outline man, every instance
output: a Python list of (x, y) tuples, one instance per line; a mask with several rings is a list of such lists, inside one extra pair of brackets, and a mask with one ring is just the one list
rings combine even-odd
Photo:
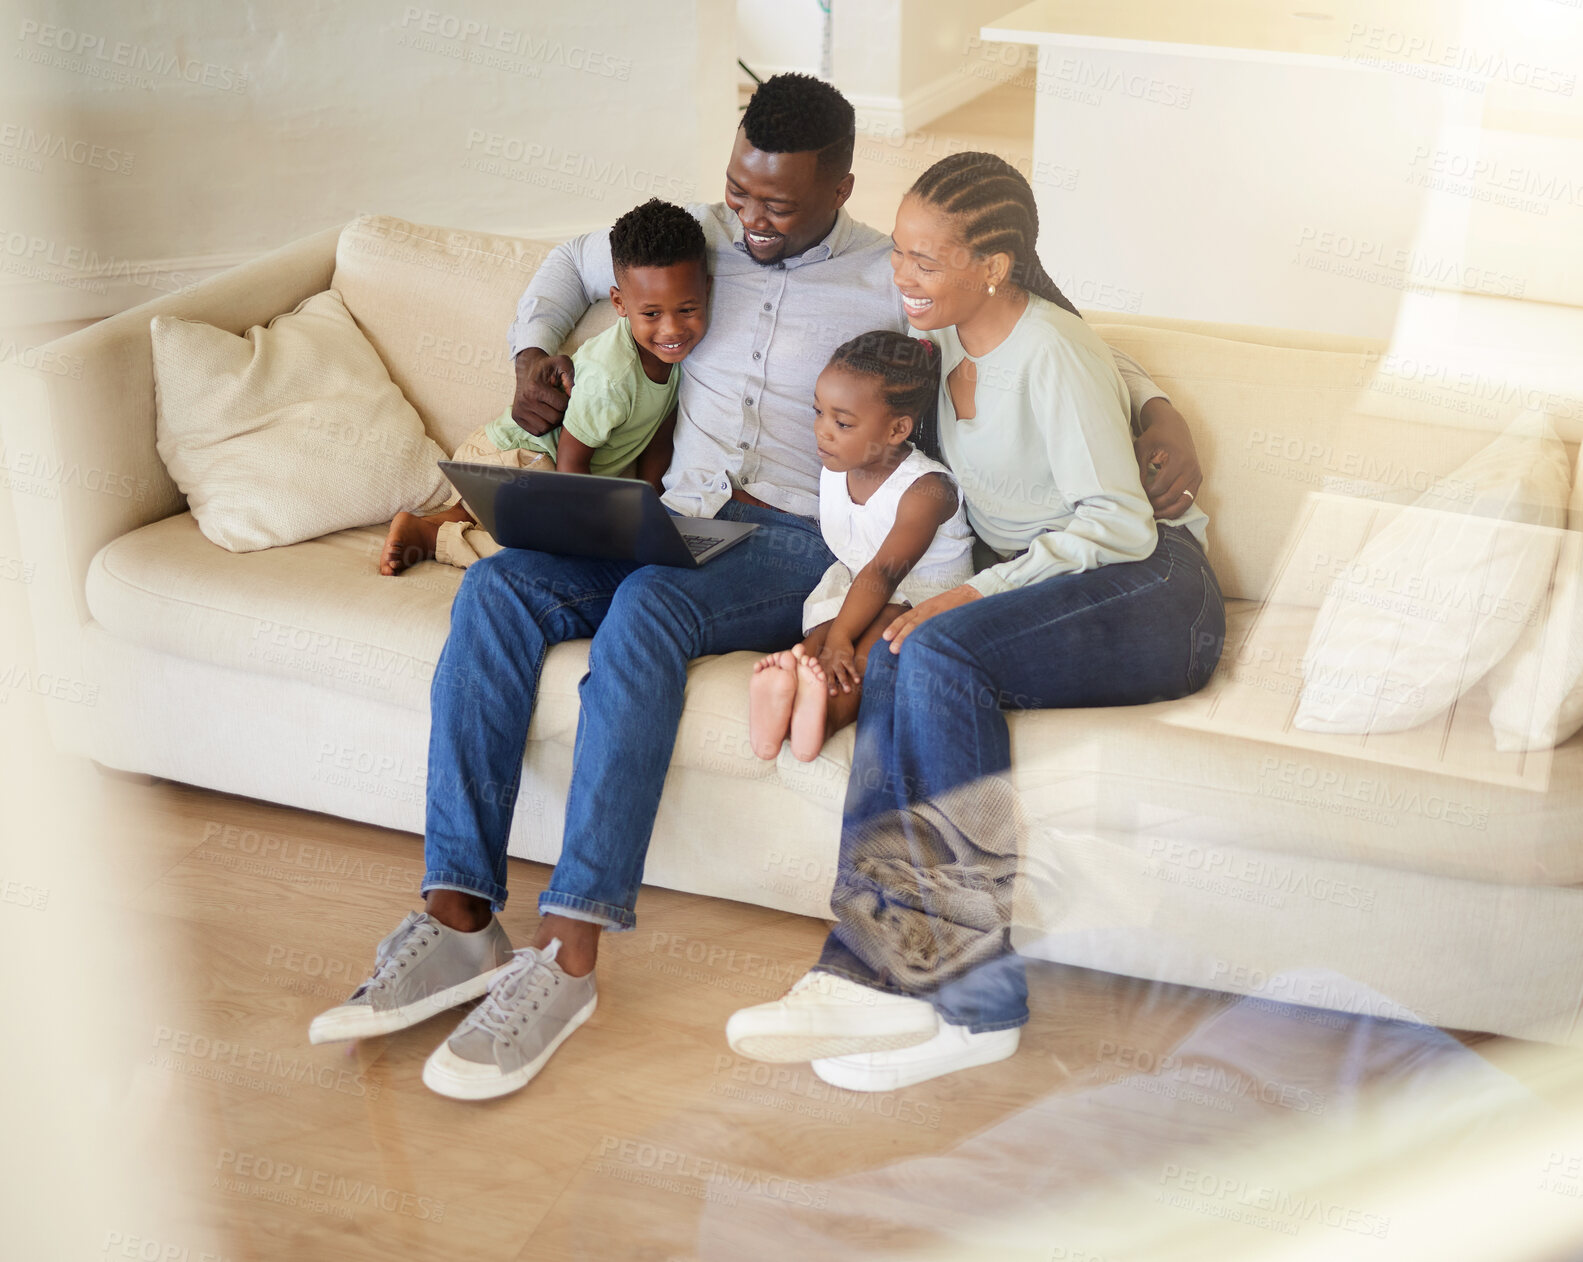
[[(346, 1003), (317, 1017), (309, 1034), (315, 1042), (392, 1032), (488, 991), (488, 996), (428, 1060), (423, 1078), (432, 1089), (463, 1099), (500, 1095), (524, 1086), (595, 1007), (594, 967), (601, 930), (631, 928), (649, 840), (681, 714), (688, 661), (707, 654), (781, 649), (800, 638), (802, 603), (832, 560), (816, 520), (819, 470), (811, 417), (814, 382), (836, 345), (871, 328), (907, 328), (891, 277), (889, 236), (852, 220), (842, 208), (853, 190), (854, 111), (835, 88), (809, 76), (786, 74), (762, 84), (745, 112), (726, 172), (725, 202), (693, 208), (708, 237), (714, 291), (709, 333), (687, 360), (663, 502), (675, 513), (757, 523), (748, 540), (696, 571), (506, 549), (468, 568), (432, 688), (423, 913), (413, 913), (379, 945), (375, 972)], [(593, 640), (581, 700), (561, 859), (538, 905), (542, 917), (531, 948), (513, 953), (495, 914), (504, 904), (508, 834), (540, 667), (551, 645), (588, 636)], [(569, 359), (549, 353), (612, 282), (607, 233), (595, 233), (557, 247), (531, 281), (510, 334), (519, 377), (512, 417), (535, 434), (555, 425), (575, 384)], [(1182, 419), (1135, 364), (1117, 357), (1130, 389), (1143, 462), (1162, 465), (1151, 495), (1158, 512), (1181, 513), (1198, 489), (1197, 463)]]

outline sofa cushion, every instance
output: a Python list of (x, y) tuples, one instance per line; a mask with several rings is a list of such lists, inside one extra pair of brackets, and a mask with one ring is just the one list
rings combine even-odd
[[(246, 554), (231, 554), (206, 540), (186, 513), (135, 530), (103, 548), (91, 564), (86, 593), (91, 615), (111, 633), (148, 648), (237, 670), (318, 682), (327, 688), (402, 706), (426, 718), (430, 683), (449, 628), (450, 606), (464, 571), (428, 561), (394, 578), (376, 572), (386, 527), (352, 528), (288, 547)], [(548, 704), (540, 707), (535, 736), (573, 735), (582, 644), (551, 654), (542, 684)], [(565, 733), (557, 730), (571, 716)]]
[[(507, 338), (522, 292), (552, 245), (542, 241), (415, 224), (387, 216), (363, 216), (344, 227), (338, 244), (333, 284), (396, 382), (422, 418), (429, 435), (449, 454), (472, 432), (501, 413), (511, 403), (515, 379)], [(567, 352), (615, 321), (612, 305), (605, 299), (591, 308), (565, 343)]]
[[(1338, 738), (1296, 733), (1300, 746), (1248, 738), (1252, 732), (1280, 731), (1280, 718), (1256, 713), (1240, 724), (1214, 712), (1227, 682), (1248, 683), (1247, 644), (1264, 645), (1285, 662), (1299, 661), (1315, 612), (1310, 606), (1261, 606), (1232, 601), (1222, 670), (1199, 697), (1158, 705), (1012, 715), (1013, 776), (1031, 819), (1069, 830), (1136, 835), (1145, 846), (1190, 841), (1353, 860), (1515, 884), (1583, 883), (1583, 840), (1576, 827), (1583, 768), (1583, 736), (1554, 752), (1547, 794), (1518, 774), (1524, 755), (1494, 755), (1485, 712), (1462, 704), (1449, 739), (1457, 759), (1434, 762), (1436, 742), (1405, 732), (1368, 762)], [(145, 647), (234, 669), (317, 683), (323, 688), (397, 704), (426, 722), (429, 684), (448, 629), (450, 606), (462, 572), (428, 562), (392, 579), (374, 570), (383, 534), (378, 528), (354, 529), (287, 548), (235, 555), (208, 543), (186, 513), (123, 536), (95, 557), (88, 586), (89, 609), (108, 633)], [(717, 777), (724, 794), (734, 780), (773, 783), (836, 813), (840, 809), (852, 756), (854, 728), (839, 732), (815, 761), (800, 764), (785, 749), (774, 763), (754, 757), (747, 738), (747, 689), (755, 655), (734, 653), (693, 662), (672, 765)], [(547, 655), (529, 740), (573, 745), (588, 642), (558, 645)], [(1283, 697), (1252, 688), (1289, 713), (1296, 689)]]

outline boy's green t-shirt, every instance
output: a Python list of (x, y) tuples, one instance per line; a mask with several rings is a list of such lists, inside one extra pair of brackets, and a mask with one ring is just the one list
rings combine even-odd
[[(586, 342), (573, 354), (574, 382), (563, 424), (565, 430), (595, 450), (589, 465), (593, 474), (613, 476), (637, 458), (675, 404), (681, 372), (680, 365), (673, 365), (667, 383), (653, 383), (644, 372), (628, 318), (621, 317), (614, 326)], [(531, 435), (513, 420), (508, 410), (485, 429), (498, 450), (525, 448), (556, 456), (561, 426), (541, 436)]]

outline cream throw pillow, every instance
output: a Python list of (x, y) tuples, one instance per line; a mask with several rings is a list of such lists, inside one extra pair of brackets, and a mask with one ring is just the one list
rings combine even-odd
[(205, 323), (161, 316), (150, 321), (157, 410), (157, 449), (207, 539), (234, 552), (246, 552), (295, 543), (343, 529), (387, 521), (399, 510), (425, 511), (443, 504), (450, 486), (436, 466), (444, 457), (333, 289), (308, 298), (293, 311), (239, 336)]
[(1510, 653), (1492, 669), (1486, 681), (1492, 704), (1489, 717), (1498, 751), (1540, 750), (1560, 744), (1583, 728), (1583, 532), (1583, 453), (1581, 449), (1569, 506), (1569, 531), (1562, 537), (1545, 619), (1526, 629)]
[(1314, 624), (1303, 660), (1304, 685), (1294, 724), (1304, 731), (1355, 734), (1402, 731), (1442, 713), (1509, 652), (1528, 624), (1537, 618), (1555, 563), (1570, 481), (1564, 448), (1547, 418), (1528, 412), (1488, 446), (1390, 520), (1351, 561), (1339, 567)]

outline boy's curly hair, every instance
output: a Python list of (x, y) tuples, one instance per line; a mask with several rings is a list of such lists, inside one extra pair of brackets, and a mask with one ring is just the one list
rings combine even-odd
[(855, 112), (849, 101), (832, 85), (809, 74), (788, 72), (772, 76), (757, 87), (744, 112), (741, 125), (751, 146), (763, 152), (782, 153), (817, 151), (820, 175), (839, 180), (851, 170), (855, 140)]
[(611, 229), (610, 242), (613, 267), (618, 274), (632, 267), (664, 267), (691, 261), (707, 266), (707, 252), (705, 236), (699, 222), (682, 207), (654, 198), (620, 216)]

